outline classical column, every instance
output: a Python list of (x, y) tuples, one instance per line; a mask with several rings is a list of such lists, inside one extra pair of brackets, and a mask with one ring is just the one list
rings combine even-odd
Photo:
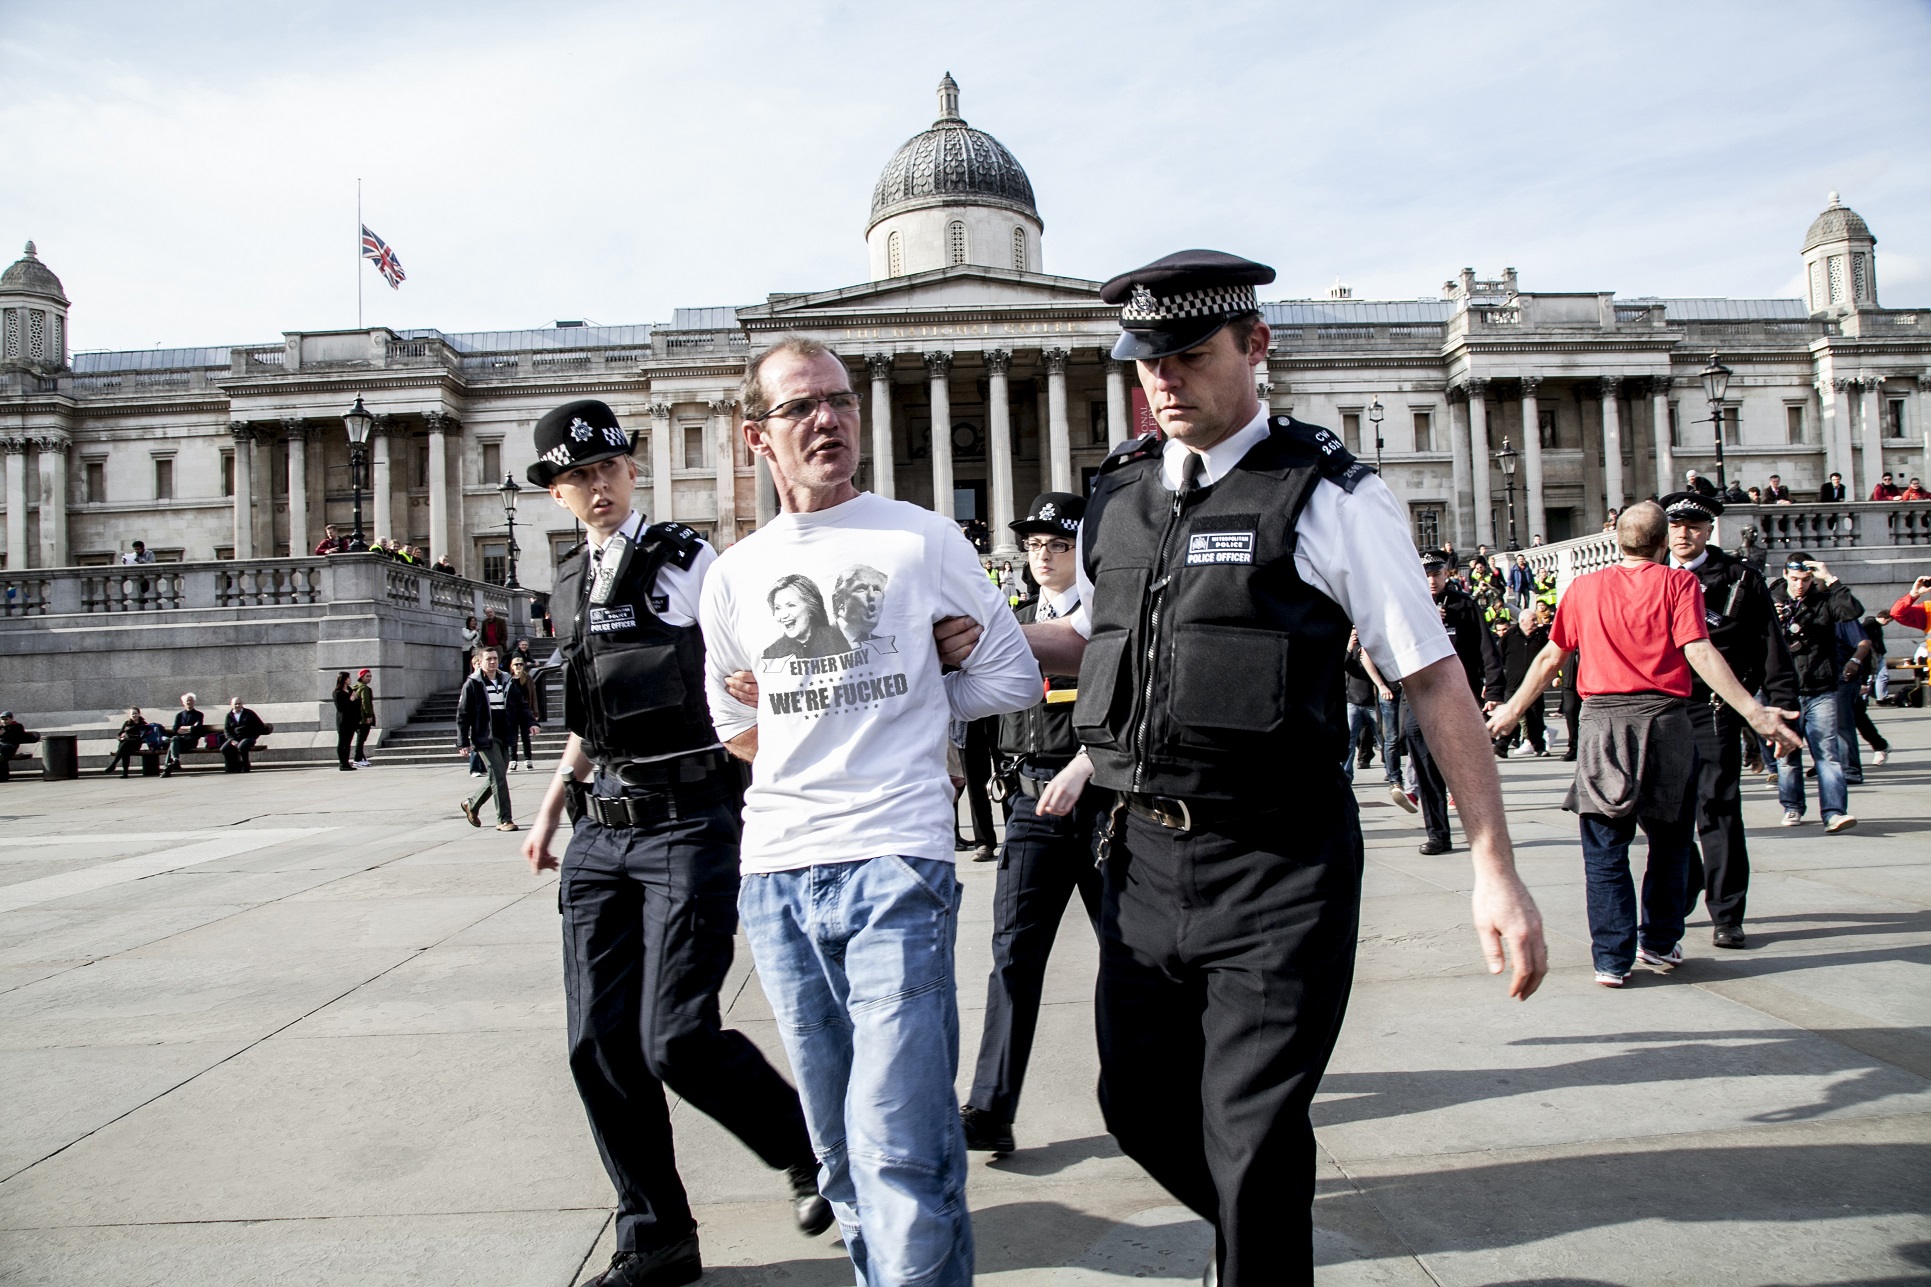
[(651, 425), (649, 441), (652, 496), (651, 504), (652, 512), (647, 516), (650, 523), (671, 521), (673, 517), (672, 480), (673, 445), (671, 441), (671, 405), (655, 401), (649, 407)]
[(1542, 450), (1539, 428), (1538, 388), (1542, 381), (1541, 377), (1529, 376), (1521, 380), (1522, 452), (1526, 516), (1530, 545), (1538, 538), (1547, 539)]
[(448, 465), (447, 431), (456, 422), (442, 411), (429, 411), (424, 417), (428, 432), (428, 471), (430, 556), (433, 560), (447, 553), (458, 569), (467, 573), (469, 569), (467, 552), (455, 549), (456, 534), (452, 526), (450, 484)]
[(51, 568), (68, 566), (67, 473), (67, 453), (71, 440), (63, 433), (45, 433), (37, 441), (40, 470), (41, 498), (39, 534), (42, 566)]
[[(395, 426), (393, 416), (377, 415), (371, 427), (370, 444), (370, 477), (368, 483), (373, 499), (373, 520), (376, 533), (384, 536), (396, 534), (393, 523), (393, 493), (390, 445)], [(433, 560), (447, 551), (437, 550), (430, 554)]]
[(30, 566), (27, 544), (27, 512), (26, 455), (30, 442), (24, 438), (9, 437), (0, 441), (5, 456), (6, 540), (7, 567), (12, 571), (22, 571)]
[(1106, 371), (1106, 387), (1109, 449), (1126, 440), (1131, 428), (1131, 415), (1126, 380), (1127, 365), (1110, 358), (1110, 351), (1102, 350), (1101, 359)]
[(287, 440), (289, 551), (291, 557), (300, 557), (313, 548), (309, 538), (308, 504), (307, 445), (314, 435), (312, 431), (298, 420), (284, 419), (283, 424)]
[(255, 558), (254, 530), (252, 515), (252, 446), (254, 432), (251, 426), (243, 422), (231, 422), (230, 431), (234, 445), (233, 458), (233, 556), (238, 560)]
[(1920, 468), (1917, 476), (1928, 485), (1931, 485), (1931, 370), (1918, 374), (1915, 381), (1917, 392), (1915, 400), (1918, 426), (1922, 443), (1922, 454)]
[(1470, 465), (1472, 500), (1476, 544), (1495, 548), (1494, 519), (1491, 495), (1491, 463), (1487, 424), (1486, 396), (1490, 382), (1486, 379), (1471, 379), (1469, 383)]
[(1659, 496), (1677, 490), (1678, 485), (1669, 428), (1669, 390), (1672, 382), (1669, 377), (1653, 377), (1649, 383), (1652, 402), (1653, 436), (1657, 478), (1657, 491)]
[(736, 539), (735, 454), (732, 441), (733, 412), (737, 405), (736, 400), (726, 395), (710, 401), (708, 405), (711, 412), (715, 475), (716, 518), (712, 544), (721, 550)]
[(1010, 526), (1015, 518), (1012, 441), (1008, 378), (1012, 356), (1011, 351), (1000, 349), (984, 353), (988, 372), (990, 495), (990, 535), (995, 557), (1011, 557), (1019, 552)]
[(948, 379), (953, 356), (949, 351), (935, 351), (924, 354), (929, 380), (930, 414), (931, 427), (930, 440), (934, 494), (933, 510), (949, 518), (955, 516), (953, 489), (952, 434)]
[(1861, 491), (1851, 495), (1851, 499), (1864, 500), (1869, 498), (1879, 484), (1884, 470), (1881, 382), (1868, 378), (1860, 382), (1856, 400), (1861, 431), (1862, 458)]
[(1847, 499), (1855, 499), (1855, 484), (1851, 446), (1852, 438), (1851, 418), (1857, 380), (1838, 377), (1830, 381), (1831, 396), (1828, 400), (1824, 414), (1827, 450), (1827, 471), (1840, 473), (1845, 481)]
[(872, 491), (880, 497), (890, 499), (895, 497), (891, 370), (894, 356), (889, 353), (873, 353), (866, 356), (871, 385)]
[(1451, 539), (1463, 550), (1473, 549), (1473, 539), (1470, 454), (1470, 400), (1467, 387), (1463, 385), (1448, 389), (1449, 404), (1452, 491), (1451, 504)]
[(274, 557), (275, 545), (273, 530), (274, 504), (271, 477), (273, 431), (264, 426), (256, 431), (249, 447), (251, 479), (263, 481), (268, 487), (268, 492), (253, 509), (253, 531), (252, 542), (256, 557)]
[(1620, 377), (1606, 376), (1600, 381), (1600, 398), (1603, 432), (1605, 508), (1619, 513), (1624, 506), (1625, 496), (1618, 394), (1620, 383)]
[(1042, 355), (1048, 374), (1049, 448), (1051, 491), (1074, 492), (1067, 404), (1066, 371), (1071, 354), (1065, 349), (1046, 349)]
[(768, 459), (760, 456), (754, 458), (756, 477), (756, 519), (759, 527), (771, 521), (780, 513), (774, 480)]

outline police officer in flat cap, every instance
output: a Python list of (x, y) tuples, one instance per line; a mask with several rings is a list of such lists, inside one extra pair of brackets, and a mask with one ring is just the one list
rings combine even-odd
[[(1768, 586), (1756, 569), (1711, 542), (1715, 519), (1723, 512), (1723, 501), (1694, 490), (1683, 490), (1660, 498), (1669, 524), (1670, 565), (1692, 570), (1701, 585), (1710, 640), (1747, 691), (1761, 693), (1767, 706), (1789, 710), (1801, 708), (1794, 670)], [(1713, 694), (1700, 676), (1692, 675), (1691, 712), (1698, 752), (1697, 817), (1700, 863), (1691, 867), (1691, 888), (1702, 888), (1713, 927), (1712, 940), (1715, 947), (1743, 948), (1749, 866), (1741, 807), (1742, 737), (1754, 735), (1729, 705)]]
[(1101, 298), (1122, 308), (1115, 358), (1133, 361), (1160, 431), (1122, 444), (1103, 462), (1088, 501), (1078, 548), (1081, 607), (1072, 617), (1024, 627), (1045, 672), (1079, 674), (1073, 728), (1095, 766), (1094, 783), (1119, 794), (1101, 844), (1104, 881), (1097, 1011), (1103, 1116), (1122, 1148), (1218, 1232), (1208, 1278), (1236, 1287), (1311, 1281), (1315, 1141), (1307, 1113), (1338, 1033), (1352, 980), (1363, 855), (1357, 804), (1340, 768), (1348, 744), (1342, 672), (1351, 624), (1382, 674), (1400, 681), (1456, 795), (1474, 854), (1473, 921), (1492, 972), (1512, 963), (1511, 995), (1527, 997), (1547, 970), (1538, 911), (1514, 870), (1492, 748), (1462, 668), (1418, 569), (1405, 515), (1388, 488), (1328, 430), (1269, 412), (1257, 402), (1254, 373), (1271, 341), (1254, 288), (1275, 278), (1271, 268), (1220, 252), (1187, 250), (1107, 281)]
[[(1093, 863), (1098, 830), (1111, 802), (1110, 792), (1087, 786), (1094, 769), (1073, 732), (1071, 702), (1044, 699), (1055, 691), (1068, 698), (1077, 687), (1075, 674), (1048, 675), (1040, 703), (998, 719), (996, 748), (1010, 793), (1005, 841), (999, 853), (992, 942), (993, 963), (987, 986), (986, 1013), (973, 1085), (961, 1115), (969, 1148), (1003, 1154), (1015, 1149), (1012, 1127), (1034, 1037), (1049, 954), (1068, 901), (1077, 890), (1090, 920), (1097, 922), (1102, 877)], [(1009, 525), (1021, 540), (1039, 595), (1016, 611), (1021, 624), (1071, 617), (1080, 605), (1074, 548), (1086, 502), (1072, 493), (1046, 492), (1036, 497), (1027, 515)]]
[[(1454, 580), (1445, 550), (1423, 550), (1420, 562), (1444, 630), (1448, 636), (1472, 694), (1485, 713), (1504, 700), (1504, 671), (1494, 635), (1486, 625), (1483, 608)], [(1429, 745), (1426, 730), (1419, 724), (1414, 706), (1403, 703), (1402, 728), (1405, 749), (1415, 767), (1416, 785), (1426, 837), (1419, 853), (1438, 856), (1453, 851), (1448, 806), (1449, 789), (1442, 764)]]
[(563, 558), (552, 601), (565, 668), (565, 721), (572, 735), (523, 850), (534, 871), (560, 865), (548, 847), (566, 810), (574, 825), (560, 871), (570, 1063), (597, 1145), (617, 1193), (616, 1256), (594, 1282), (602, 1287), (675, 1287), (702, 1273), (695, 1224), (675, 1164), (665, 1086), (721, 1123), (789, 1181), (796, 1224), (813, 1236), (830, 1225), (831, 1210), (816, 1188), (816, 1166), (797, 1094), (743, 1035), (721, 1027), (718, 991), (733, 957), (739, 870), (740, 772), (719, 746), (704, 694), (704, 646), (697, 621), (701, 582), (716, 553), (694, 530), (671, 522), (648, 526), (631, 505), (638, 472), (630, 438), (604, 402), (582, 399), (547, 413), (533, 431), (538, 458), (527, 476), (582, 521), (589, 539)]

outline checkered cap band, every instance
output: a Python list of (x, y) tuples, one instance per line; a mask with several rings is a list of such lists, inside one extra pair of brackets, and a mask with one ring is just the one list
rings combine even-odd
[(1160, 297), (1144, 286), (1135, 286), (1119, 317), (1123, 325), (1150, 324), (1191, 318), (1224, 317), (1260, 310), (1256, 292), (1252, 285), (1215, 287)]

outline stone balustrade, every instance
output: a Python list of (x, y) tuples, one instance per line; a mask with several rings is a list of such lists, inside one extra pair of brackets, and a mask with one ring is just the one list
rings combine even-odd
[(502, 587), (399, 564), (377, 555), (337, 555), (266, 559), (23, 570), (18, 573), (0, 571), (0, 616), (11, 617), (325, 604), (373, 598), (426, 611), (482, 617), (487, 608), (508, 619), (515, 603), (525, 602)]

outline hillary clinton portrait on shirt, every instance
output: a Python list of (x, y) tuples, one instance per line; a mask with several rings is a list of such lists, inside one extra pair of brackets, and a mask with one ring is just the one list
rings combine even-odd
[(767, 604), (784, 634), (761, 653), (764, 659), (795, 657), (810, 658), (830, 656), (850, 651), (852, 646), (844, 634), (832, 623), (820, 590), (812, 580), (800, 574), (789, 574), (779, 579), (768, 593)]

